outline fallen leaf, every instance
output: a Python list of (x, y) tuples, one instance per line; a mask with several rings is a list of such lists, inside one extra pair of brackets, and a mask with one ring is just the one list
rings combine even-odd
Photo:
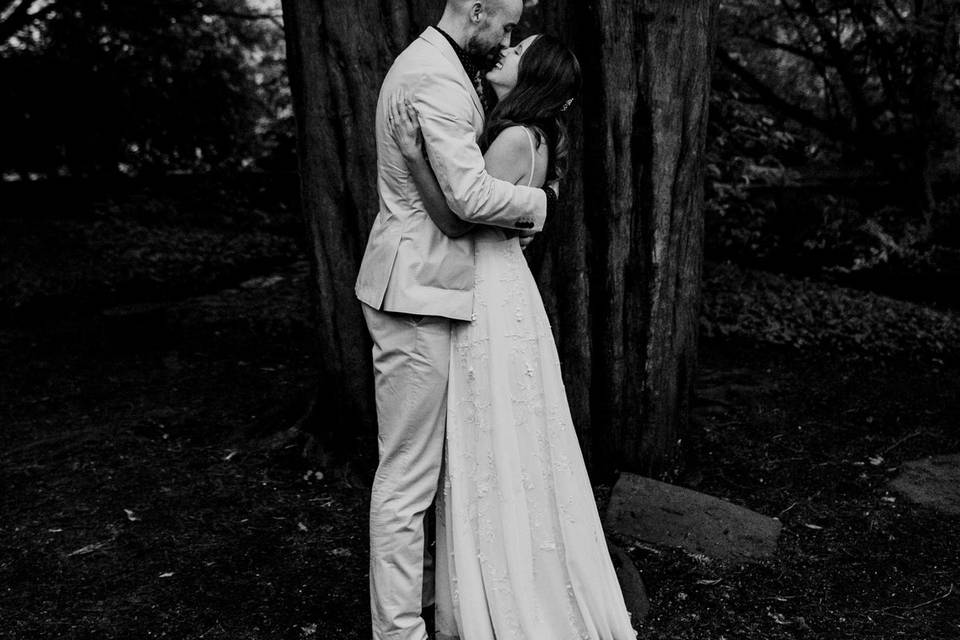
[(129, 521), (134, 522), (139, 521), (142, 519), (140, 517), (136, 516), (132, 510), (128, 509), (124, 509), (124, 511)]
[(168, 578), (173, 576), (175, 572), (166, 572), (159, 574), (159, 578)]
[(778, 613), (771, 613), (770, 615), (777, 624), (784, 625), (791, 624), (782, 614)]
[(66, 556), (69, 557), (80, 555), (85, 555), (102, 548), (108, 543), (104, 542), (99, 542), (90, 544), (75, 550)]
[(254, 278), (241, 283), (241, 288), (249, 289), (258, 288), (266, 288), (271, 287), (283, 281), (285, 277), (278, 275), (271, 276), (267, 276)]

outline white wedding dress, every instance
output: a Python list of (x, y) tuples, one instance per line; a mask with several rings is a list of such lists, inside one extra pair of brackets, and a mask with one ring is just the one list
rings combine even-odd
[(543, 303), (516, 236), (495, 228), (484, 228), (474, 234), (476, 244), (474, 317), (471, 322), (453, 324), (448, 399), (444, 470), (437, 502), (436, 605), (437, 640), (634, 640), (635, 636), (616, 577), (568, 407), (557, 351)]

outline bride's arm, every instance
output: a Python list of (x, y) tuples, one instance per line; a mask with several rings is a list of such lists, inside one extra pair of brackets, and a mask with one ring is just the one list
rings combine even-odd
[(461, 219), (450, 210), (438, 181), (423, 150), (422, 137), (416, 113), (412, 105), (395, 100), (390, 109), (389, 129), (396, 139), (401, 152), (407, 164), (427, 213), (431, 219), (444, 235), (454, 238), (460, 237), (472, 230), (475, 225)]
[[(437, 179), (423, 150), (423, 143), (416, 111), (410, 104), (396, 95), (391, 106), (388, 127), (396, 139), (416, 185), (427, 213), (439, 229), (449, 237), (459, 237), (467, 233), (476, 226), (463, 220), (451, 211)], [(486, 172), (493, 177), (516, 184), (527, 179), (534, 167), (518, 162), (518, 158), (529, 157), (529, 138), (521, 126), (514, 126), (506, 129), (497, 136), (484, 155)]]

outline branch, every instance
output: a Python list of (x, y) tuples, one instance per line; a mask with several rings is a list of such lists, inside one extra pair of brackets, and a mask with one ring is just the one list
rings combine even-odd
[(820, 117), (816, 113), (792, 103), (778, 94), (760, 78), (736, 60), (725, 48), (717, 46), (717, 56), (722, 63), (758, 94), (765, 103), (800, 123), (817, 129), (828, 135), (843, 139), (850, 142), (855, 142), (853, 135), (850, 131), (834, 122)]
[(249, 21), (269, 21), (280, 29), (284, 29), (281, 19), (283, 15), (252, 13), (219, 9), (213, 9), (204, 7), (201, 11), (201, 15), (223, 17), (221, 18), (237, 19)]
[(276, 20), (282, 17), (281, 14), (267, 14), (243, 12), (230, 10), (214, 9), (205, 8), (202, 12), (203, 15), (209, 15), (255, 21), (264, 20)]
[(756, 43), (765, 45), (769, 47), (782, 50), (808, 60), (822, 66), (832, 66), (829, 58), (818, 54), (809, 47), (803, 47), (787, 42), (783, 42), (777, 39), (764, 36), (751, 35), (750, 38)]
[[(894, 108), (890, 109), (894, 115), (894, 119), (898, 132), (902, 134), (904, 130), (903, 120), (901, 116), (901, 104), (896, 82), (891, 72), (893, 65), (892, 59), (897, 56), (895, 44), (881, 35), (884, 31), (875, 14), (863, 7), (858, 7), (854, 9), (859, 16), (864, 32), (864, 40), (869, 56), (874, 57), (876, 74), (879, 77), (886, 101)], [(882, 109), (885, 105), (879, 104), (878, 110)]]
[[(11, 13), (13, 7), (20, 2), (23, 2), (27, 0), (3, 0), (0, 4), (1, 8), (0, 9), (0, 16)], [(0, 23), (5, 19), (0, 17)]]
[(30, 9), (39, 4), (38, 0), (24, 0), (19, 4), (0, 22), (0, 43), (5, 43), (27, 26), (50, 15), (56, 7), (56, 2), (51, 2), (42, 8), (30, 14)]
[(885, 5), (893, 16), (902, 24), (906, 23), (906, 19), (901, 14), (895, 4), (893, 0), (884, 0)]
[(784, 0), (783, 5), (796, 32), (798, 38), (806, 50), (817, 56), (818, 60), (811, 59), (814, 63), (823, 81), (825, 90), (824, 103), (824, 111), (830, 117), (841, 114), (841, 103), (838, 97), (837, 90), (830, 78), (827, 67), (831, 66), (829, 58), (822, 54), (822, 49), (818, 52), (816, 46), (807, 35), (806, 30), (795, 9)]
[(11, 18), (16, 13), (25, 13), (40, 0), (2, 0), (0, 11), (0, 22), (4, 22)]
[[(822, 20), (822, 15), (813, 0), (798, 0), (813, 23), (818, 32), (826, 50), (830, 56), (853, 106), (856, 118), (856, 127), (866, 132), (873, 132), (873, 125), (871, 115), (872, 110), (863, 92), (863, 82), (850, 65), (847, 53), (837, 35), (830, 30)], [(785, 6), (795, 11), (787, 2), (783, 0)], [(836, 23), (839, 30), (839, 16)]]

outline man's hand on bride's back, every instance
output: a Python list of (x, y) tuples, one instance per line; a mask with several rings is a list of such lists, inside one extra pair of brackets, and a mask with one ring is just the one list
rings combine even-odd
[(555, 195), (559, 197), (559, 192), (560, 182), (559, 178), (554, 178), (556, 179), (552, 180), (544, 185), (544, 188), (548, 188), (552, 190)]
[(388, 103), (388, 130), (395, 139), (404, 158), (409, 160), (423, 157), (423, 140), (417, 112), (402, 90), (390, 96)]
[(532, 242), (537, 233), (533, 231), (526, 230), (522, 230), (518, 232), (519, 242), (521, 249), (526, 249), (528, 245)]

